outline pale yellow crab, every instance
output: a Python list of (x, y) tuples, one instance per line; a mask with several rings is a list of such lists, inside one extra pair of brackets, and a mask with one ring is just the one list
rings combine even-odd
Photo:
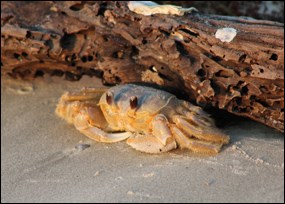
[(142, 86), (132, 84), (115, 86), (104, 92), (94, 88), (85, 88), (78, 92), (72, 93), (66, 93), (61, 97), (56, 109), (56, 114), (70, 123), (74, 124), (79, 131), (90, 138), (100, 142), (117, 142), (127, 139), (127, 144), (139, 151), (150, 153), (159, 153), (169, 151), (178, 147), (188, 149), (195, 152), (206, 153), (218, 153), (223, 145), (229, 143), (229, 137), (216, 128), (211, 118), (199, 107), (193, 105), (186, 101), (180, 100), (174, 95), (164, 91)]

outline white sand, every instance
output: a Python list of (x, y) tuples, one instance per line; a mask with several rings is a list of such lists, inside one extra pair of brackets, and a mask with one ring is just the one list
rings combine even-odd
[[(284, 202), (284, 136), (274, 130), (257, 123), (243, 119), (226, 127), (225, 131), (231, 136), (231, 143), (218, 155), (214, 157), (199, 157), (186, 152), (176, 151), (159, 155), (151, 155), (135, 151), (124, 142), (109, 144), (98, 143), (87, 138), (54, 114), (54, 110), (58, 99), (64, 91), (69, 90), (79, 89), (83, 86), (102, 86), (100, 81), (94, 78), (84, 77), (80, 82), (70, 82), (55, 78), (36, 79), (32, 84), (2, 79), (1, 90), (1, 202)], [(89, 148), (85, 146), (79, 144), (90, 144)]]

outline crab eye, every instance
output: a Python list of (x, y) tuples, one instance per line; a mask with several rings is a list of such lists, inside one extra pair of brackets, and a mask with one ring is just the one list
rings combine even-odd
[(113, 93), (108, 91), (106, 94), (106, 100), (108, 104), (108, 105), (112, 105), (113, 101)]
[(130, 105), (131, 109), (135, 109), (137, 107), (138, 103), (137, 97), (136, 96), (132, 96), (130, 99)]

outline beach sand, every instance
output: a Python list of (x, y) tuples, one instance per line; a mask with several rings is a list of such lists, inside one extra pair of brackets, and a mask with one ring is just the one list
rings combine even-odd
[(1, 202), (267, 202), (284, 202), (284, 135), (261, 124), (242, 118), (224, 127), (224, 131), (231, 136), (231, 143), (223, 148), (220, 154), (210, 157), (195, 155), (188, 152), (176, 150), (168, 153), (153, 155), (142, 153), (134, 150), (124, 142), (111, 144), (99, 143), (89, 139), (83, 135), (72, 126), (56, 116), (54, 112), (59, 97), (66, 91), (80, 89), (84, 86), (93, 87), (102, 87), (101, 80), (84, 76), (79, 82), (71, 82), (55, 77), (38, 78), (32, 82), (16, 81), (2, 78), (1, 83)]

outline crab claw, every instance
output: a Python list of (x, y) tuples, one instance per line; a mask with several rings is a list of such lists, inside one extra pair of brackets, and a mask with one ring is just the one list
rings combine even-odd
[[(58, 105), (56, 109), (56, 114), (67, 121), (72, 124), (82, 133), (88, 137), (95, 140), (95, 141), (109, 143), (121, 141), (126, 139), (133, 134), (129, 132), (115, 133), (108, 133), (108, 129), (110, 129), (106, 120), (100, 108), (97, 104), (99, 102), (93, 103), (91, 102), (94, 101), (99, 100), (98, 93), (90, 89), (85, 89), (80, 92), (72, 94), (66, 93), (62, 96)], [(83, 93), (87, 93), (87, 90), (89, 94), (86, 95)]]
[(169, 151), (173, 149), (176, 149), (177, 146), (175, 141), (173, 138), (169, 140), (168, 141), (165, 145), (160, 142), (155, 136), (151, 135), (145, 135), (137, 134), (127, 140), (127, 144), (131, 146), (133, 148), (142, 152), (151, 153), (160, 153)]
[(221, 143), (213, 143), (205, 141), (194, 139), (196, 138), (190, 138), (185, 135), (180, 129), (174, 126), (173, 125), (171, 129), (173, 133), (173, 134), (178, 145), (181, 149), (188, 149), (194, 152), (203, 153), (215, 154), (219, 152), (223, 144)]
[(76, 128), (78, 130), (85, 135), (90, 138), (96, 140), (94, 141), (109, 143), (117, 142), (122, 141), (132, 136), (132, 133), (128, 132), (116, 133), (109, 133), (95, 126), (92, 126), (90, 121), (89, 114), (85, 112), (83, 110), (75, 117), (74, 121), (74, 125)]
[(176, 149), (177, 146), (175, 141), (168, 126), (168, 121), (166, 117), (162, 114), (158, 114), (153, 118), (151, 122), (151, 126), (152, 134), (145, 134), (147, 135), (138, 134), (132, 137), (127, 140), (127, 143), (135, 149), (143, 152), (150, 153), (160, 153), (172, 150), (172, 149)]

